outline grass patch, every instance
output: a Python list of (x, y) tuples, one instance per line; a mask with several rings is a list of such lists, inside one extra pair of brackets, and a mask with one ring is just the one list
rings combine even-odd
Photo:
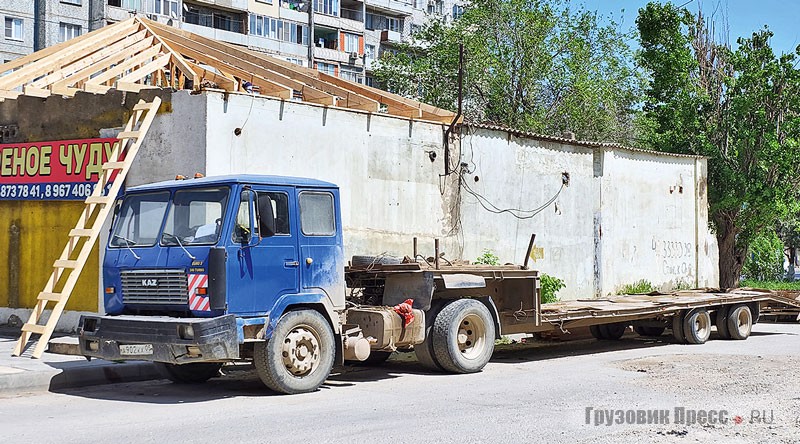
[(749, 287), (761, 289), (792, 291), (800, 291), (800, 281), (760, 281), (747, 279), (747, 280), (742, 281), (740, 286), (745, 287)]
[(627, 295), (640, 294), (644, 294), (652, 292), (656, 290), (653, 286), (652, 283), (644, 279), (643, 279), (630, 284), (626, 284), (620, 289), (619, 294)]

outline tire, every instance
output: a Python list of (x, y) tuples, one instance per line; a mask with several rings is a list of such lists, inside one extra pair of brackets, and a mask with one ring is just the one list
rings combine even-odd
[(262, 382), (273, 391), (286, 394), (294, 394), (316, 391), (328, 377), (333, 366), (335, 350), (333, 331), (327, 320), (318, 312), (306, 309), (285, 313), (278, 322), (270, 339), (264, 343), (256, 343), (253, 360), (256, 371)]
[(454, 373), (472, 373), (480, 371), (489, 361), (494, 350), (495, 332), (495, 326), (493, 317), (485, 305), (479, 301), (471, 299), (461, 299), (452, 302), (444, 307), (434, 319), (431, 337), (435, 359), (444, 370)]
[(732, 306), (726, 318), (727, 322), (727, 326), (731, 339), (738, 340), (743, 340), (748, 338), (752, 329), (752, 314), (748, 305), (743, 304)]
[(658, 337), (662, 336), (665, 330), (665, 327), (641, 326), (634, 326), (634, 331), (639, 335), (645, 337)]
[(707, 310), (701, 308), (692, 310), (684, 317), (683, 324), (683, 333), (686, 341), (690, 344), (703, 344), (708, 340), (711, 330), (711, 318)]
[(605, 339), (600, 329), (600, 325), (591, 325), (589, 328), (592, 335), (595, 339), (600, 340)]
[(441, 308), (439, 305), (431, 306), (431, 309), (427, 311), (425, 317), (426, 323), (425, 334), (425, 338), (422, 343), (414, 345), (414, 350), (417, 360), (422, 366), (431, 371), (441, 372), (443, 369), (436, 359), (433, 351), (432, 338), (433, 324)]
[(351, 266), (361, 268), (367, 267), (378, 264), (383, 265), (394, 265), (402, 263), (401, 259), (391, 256), (382, 256), (360, 255), (354, 255), (351, 259)]
[(603, 324), (599, 326), (599, 330), (604, 339), (609, 340), (619, 340), (624, 334), (627, 328), (628, 324), (624, 323), (612, 323), (610, 324)]
[(207, 380), (220, 374), (220, 370), (223, 364), (221, 363), (192, 363), (179, 365), (179, 364), (156, 362), (156, 366), (162, 375), (174, 383), (185, 384), (197, 384), (206, 382)]
[(730, 333), (728, 329), (727, 318), (729, 312), (730, 306), (720, 306), (716, 312), (715, 319), (715, 323), (718, 335), (723, 339), (731, 339)]
[(683, 323), (685, 316), (685, 311), (680, 311), (673, 316), (672, 323), (672, 334), (676, 341), (682, 344), (686, 343), (683, 327)]

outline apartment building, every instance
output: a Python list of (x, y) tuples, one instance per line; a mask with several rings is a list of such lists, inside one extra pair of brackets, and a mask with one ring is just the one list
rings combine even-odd
[(87, 32), (90, 28), (89, 12), (91, 0), (3, 0), (0, 4), (0, 16), (3, 22), (3, 33), (0, 39), (0, 62), (5, 62), (31, 53), (35, 51), (70, 39)]
[(410, 42), (414, 31), (432, 18), (451, 20), (461, 6), (461, 0), (32, 0), (3, 0), (0, 12), (4, 19), (5, 33), (0, 45), (0, 59), (9, 60), (112, 23), (126, 19), (136, 14), (207, 37), (261, 51), (306, 67), (312, 67), (334, 76), (372, 86), (374, 82), (371, 70), (376, 60), (387, 51), (395, 51), (399, 43)]

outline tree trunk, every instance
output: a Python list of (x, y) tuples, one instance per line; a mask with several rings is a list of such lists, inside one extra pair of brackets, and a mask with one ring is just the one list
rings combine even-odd
[(747, 248), (737, 245), (736, 239), (738, 231), (736, 227), (731, 223), (724, 216), (715, 219), (715, 223), (717, 230), (716, 234), (719, 248), (719, 261), (720, 289), (733, 288), (738, 287), (742, 269), (747, 252)]

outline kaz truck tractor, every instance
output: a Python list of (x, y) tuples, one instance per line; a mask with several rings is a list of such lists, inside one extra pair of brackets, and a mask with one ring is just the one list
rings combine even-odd
[(264, 384), (280, 393), (298, 393), (316, 390), (328, 377), (334, 365), (350, 361), (382, 361), (397, 349), (414, 350), (421, 364), (433, 370), (461, 373), (480, 371), (491, 358), (498, 335), (590, 326), (593, 334), (600, 339), (619, 339), (631, 323), (639, 334), (659, 336), (668, 327), (680, 342), (705, 343), (714, 324), (722, 338), (746, 339), (758, 311), (758, 303), (771, 297), (759, 292), (716, 293), (694, 292), (541, 305), (537, 272), (518, 266), (442, 265), (438, 253), (432, 262), (414, 252), (414, 260), (401, 262), (379, 257), (354, 256), (350, 265), (345, 266), (338, 188), (332, 184), (312, 179), (266, 176), (228, 176), (163, 182), (128, 189), (116, 209), (103, 264), (105, 315), (86, 315), (79, 320), (80, 348), (83, 355), (111, 360), (144, 360), (156, 362), (170, 379), (177, 382), (202, 382), (216, 375), (225, 362), (250, 360)]

